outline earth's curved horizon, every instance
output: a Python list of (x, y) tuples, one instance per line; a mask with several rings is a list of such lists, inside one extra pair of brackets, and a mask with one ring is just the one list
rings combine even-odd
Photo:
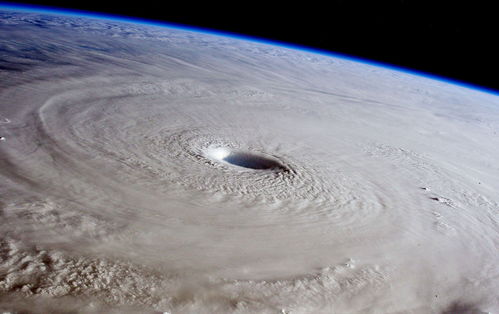
[(493, 313), (499, 310), (499, 147), (499, 95), (487, 90), (368, 62), (211, 32), (90, 16), (0, 7), (0, 310), (5, 312), (168, 313)]

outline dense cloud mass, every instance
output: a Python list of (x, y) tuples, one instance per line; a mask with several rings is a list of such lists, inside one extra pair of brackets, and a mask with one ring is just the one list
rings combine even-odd
[(499, 163), (499, 97), (460, 86), (358, 62), (254, 42), (184, 30), (79, 17), (0, 10), (0, 309), (6, 311), (56, 312), (61, 311), (92, 312), (249, 313), (485, 313), (499, 310)]

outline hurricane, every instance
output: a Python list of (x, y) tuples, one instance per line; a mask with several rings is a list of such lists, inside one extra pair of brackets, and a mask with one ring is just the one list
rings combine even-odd
[(0, 309), (5, 312), (22, 313), (288, 313), (494, 313), (499, 310), (499, 135), (499, 95), (441, 80), (370, 63), (248, 39), (196, 30), (95, 17), (0, 8), (0, 291)]

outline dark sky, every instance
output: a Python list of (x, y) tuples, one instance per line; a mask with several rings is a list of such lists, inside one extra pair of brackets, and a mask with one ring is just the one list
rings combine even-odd
[(358, 1), (354, 0), (318, 1), (300, 1), (293, 5), (290, 0), (280, 6), (270, 1), (232, 1), (230, 5), (204, 0), (200, 5), (190, 1), (131, 1), (118, 3), (109, 1), (93, 2), (76, 0), (68, 1), (28, 1), (20, 2), (138, 17), (228, 31), (322, 49), (387, 63), (446, 77), (499, 91), (499, 78), (495, 77), (499, 70), (499, 48), (497, 43), (499, 35), (499, 18), (495, 17), (496, 9), (490, 4), (486, 5), (476, 1), (467, 3), (459, 1), (414, 1), (410, 0), (386, 1)]

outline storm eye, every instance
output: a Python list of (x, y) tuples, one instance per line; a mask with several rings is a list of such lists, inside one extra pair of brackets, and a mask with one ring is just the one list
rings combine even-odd
[(232, 165), (244, 168), (256, 170), (266, 170), (278, 168), (283, 168), (283, 166), (277, 161), (259, 154), (241, 151), (233, 151), (226, 148), (217, 148), (211, 150), (208, 154), (210, 157), (218, 161), (224, 162)]
[(260, 170), (278, 168), (282, 166), (279, 163), (273, 160), (260, 156), (248, 153), (242, 152), (235, 152), (231, 153), (223, 159), (226, 162), (233, 165), (246, 168)]

